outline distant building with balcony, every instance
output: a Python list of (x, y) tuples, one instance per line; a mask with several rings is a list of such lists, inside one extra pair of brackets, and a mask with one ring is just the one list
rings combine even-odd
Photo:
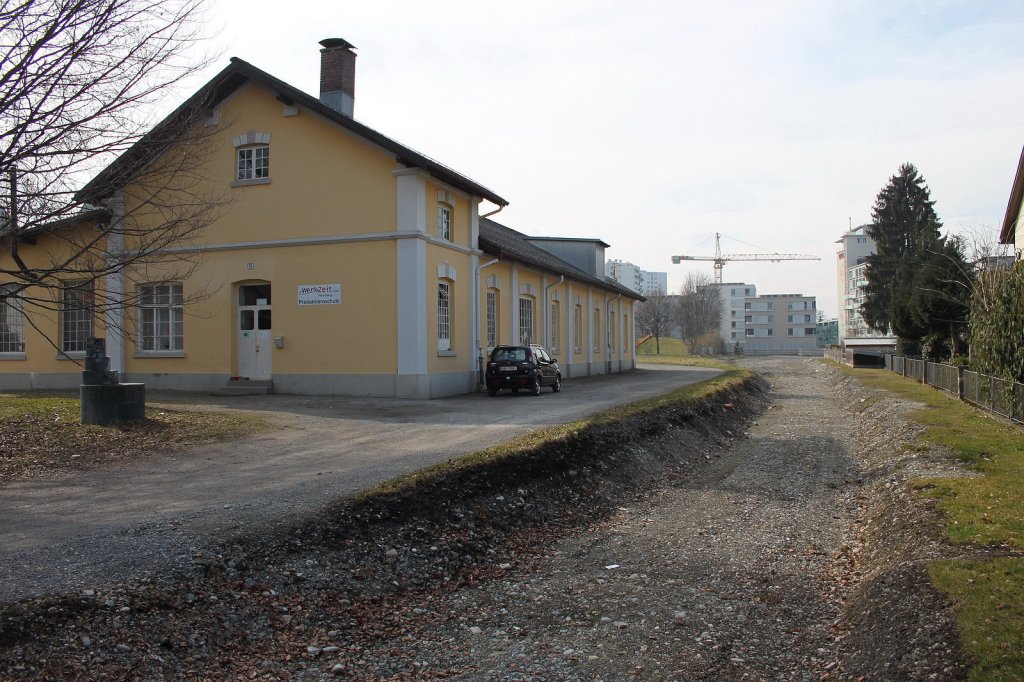
[(869, 225), (861, 225), (845, 233), (836, 243), (840, 245), (837, 255), (837, 274), (839, 321), (838, 338), (880, 337), (884, 335), (870, 329), (861, 315), (861, 307), (864, 301), (866, 257), (874, 254), (876, 250), (874, 240), (865, 233)]
[(727, 350), (731, 350), (738, 343), (743, 344), (745, 340), (745, 305), (747, 297), (757, 297), (757, 291), (756, 286), (752, 284), (735, 282), (709, 285), (709, 287), (717, 290), (723, 303), (723, 309), (719, 328), (719, 332)]

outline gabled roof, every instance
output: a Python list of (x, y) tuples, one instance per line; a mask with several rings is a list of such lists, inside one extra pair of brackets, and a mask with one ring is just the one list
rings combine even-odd
[(1002, 227), (1000, 231), (999, 242), (1003, 244), (1014, 243), (1017, 220), (1020, 214), (1024, 197), (1024, 148), (1022, 152), (1018, 165)]
[[(104, 208), (88, 208), (74, 214), (26, 229), (17, 231), (17, 238), (22, 241), (26, 241), (30, 243), (35, 243), (35, 238), (42, 234), (54, 232), (86, 224), (107, 223), (111, 217), (111, 212)], [(13, 236), (9, 233), (0, 233), (0, 240), (8, 240)]]
[(481, 197), (499, 206), (509, 205), (507, 201), (487, 188), (422, 154), (325, 105), (315, 98), (238, 58), (232, 58), (231, 63), (132, 147), (124, 153), (80, 191), (76, 197), (80, 202), (102, 198), (113, 189), (128, 181), (135, 170), (146, 163), (153, 147), (151, 143), (175, 128), (175, 123), (197, 111), (208, 113), (218, 104), (249, 81), (256, 83), (275, 93), (278, 100), (287, 105), (299, 105), (393, 153), (400, 164), (423, 169), (436, 178), (470, 194)]
[(622, 285), (610, 278), (596, 278), (530, 242), (526, 235), (489, 219), (480, 219), (479, 246), (482, 251), (498, 258), (512, 260), (552, 273), (596, 286), (641, 301), (647, 300), (640, 294)]

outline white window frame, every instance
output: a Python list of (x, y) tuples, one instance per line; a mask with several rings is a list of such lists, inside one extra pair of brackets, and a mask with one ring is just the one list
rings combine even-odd
[(519, 302), (519, 344), (526, 345), (533, 343), (534, 319), (534, 300), (529, 297), (520, 297)]
[(446, 241), (452, 241), (452, 225), (453, 209), (450, 205), (443, 203), (439, 203), (437, 209), (437, 231), (438, 237)]
[(452, 320), (451, 287), (448, 281), (438, 282), (437, 293), (437, 326), (438, 348), (438, 352), (452, 352), (451, 338)]
[[(95, 335), (94, 319), (95, 315), (95, 282), (91, 280), (66, 280), (61, 283), (60, 325), (61, 333), (61, 352), (66, 355), (86, 353), (87, 348), (87, 340)], [(83, 303), (81, 299), (89, 299)], [(69, 296), (73, 291), (75, 296)]]
[(614, 351), (616, 347), (615, 340), (615, 314), (614, 309), (608, 309), (608, 318), (606, 326), (606, 337), (607, 347), (609, 351)]
[(582, 352), (581, 337), (582, 339), (582, 305), (576, 304), (574, 307), (574, 326), (573, 330), (574, 336), (574, 351), (578, 353)]
[(22, 298), (21, 285), (13, 284), (0, 284), (0, 289), (9, 293), (4, 297), (0, 299), (0, 356), (5, 357), (18, 356), (23, 358), (25, 350), (24, 325), (24, 303)]
[(244, 183), (249, 182), (259, 182), (269, 180), (269, 145), (249, 145), (236, 149), (236, 181)]
[(498, 291), (489, 288), (486, 292), (486, 337), (488, 350), (492, 350), (497, 345), (498, 335)]
[(602, 315), (599, 307), (593, 310), (593, 353), (600, 353), (601, 351), (599, 340), (601, 339), (601, 327)]
[(137, 351), (141, 354), (181, 354), (184, 350), (184, 316), (183, 285), (177, 281), (168, 283), (153, 283), (140, 286), (139, 293), (139, 313)]
[(558, 347), (558, 334), (559, 312), (559, 301), (554, 300), (550, 302), (549, 342), (548, 348), (553, 351), (557, 351)]

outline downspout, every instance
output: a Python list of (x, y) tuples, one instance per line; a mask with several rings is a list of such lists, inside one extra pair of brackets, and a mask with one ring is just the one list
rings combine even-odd
[(484, 354), (479, 327), (480, 315), (480, 308), (481, 278), (480, 273), (484, 269), (500, 261), (500, 257), (477, 266), (474, 274), (475, 282), (474, 281), (475, 294), (473, 298), (474, 302), (476, 323), (476, 328), (474, 332), (477, 347), (478, 371), (478, 380), (477, 385), (478, 391), (485, 389), (484, 380)]

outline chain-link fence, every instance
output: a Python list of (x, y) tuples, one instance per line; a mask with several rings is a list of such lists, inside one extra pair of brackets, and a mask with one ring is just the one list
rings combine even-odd
[(978, 407), (988, 410), (1017, 422), (1024, 423), (1024, 383), (1007, 381), (954, 366), (886, 354), (886, 367), (894, 372), (923, 383), (934, 386)]

